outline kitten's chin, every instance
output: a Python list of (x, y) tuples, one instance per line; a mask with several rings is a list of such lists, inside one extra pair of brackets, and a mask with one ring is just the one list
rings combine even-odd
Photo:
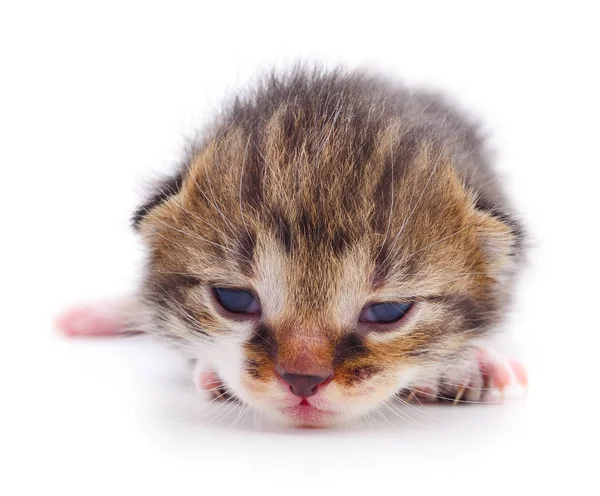
[(279, 423), (290, 427), (307, 428), (325, 428), (341, 424), (341, 416), (336, 412), (320, 410), (316, 408), (308, 406), (298, 406), (296, 407), (289, 407), (276, 412), (268, 412), (269, 417)]
[(291, 425), (301, 427), (310, 427), (315, 428), (332, 426), (339, 422), (339, 416), (336, 411), (328, 410), (323, 410), (308, 404), (302, 404), (302, 403), (292, 407), (287, 407), (282, 410), (281, 414), (286, 420), (288, 425)]
[(291, 427), (308, 428), (327, 428), (341, 426), (346, 424), (361, 417), (369, 411), (366, 408), (359, 411), (347, 410), (346, 408), (330, 409), (321, 408), (308, 404), (299, 404), (292, 406), (280, 406), (270, 405), (261, 411), (274, 421), (280, 424)]
[(341, 424), (346, 418), (341, 412), (333, 409), (315, 406), (306, 401), (299, 401), (295, 404), (286, 404), (280, 405), (271, 404), (257, 406), (259, 410), (276, 423), (290, 427), (313, 428), (320, 428), (336, 426)]

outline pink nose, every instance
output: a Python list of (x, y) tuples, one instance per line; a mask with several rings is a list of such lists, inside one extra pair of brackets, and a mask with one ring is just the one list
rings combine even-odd
[(327, 377), (312, 375), (308, 375), (285, 373), (281, 373), (280, 375), (284, 382), (288, 384), (290, 391), (295, 395), (301, 397), (309, 397), (316, 394), (319, 386), (322, 386), (330, 380), (331, 374)]

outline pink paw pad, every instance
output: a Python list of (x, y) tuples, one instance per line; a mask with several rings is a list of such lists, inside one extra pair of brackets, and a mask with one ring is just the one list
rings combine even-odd
[(225, 399), (229, 397), (229, 394), (216, 372), (210, 369), (198, 368), (195, 374), (195, 381), (197, 389), (208, 393), (214, 399)]
[(221, 382), (219, 378), (215, 372), (210, 370), (206, 370), (197, 375), (197, 383), (198, 389), (205, 391), (212, 391), (222, 386)]

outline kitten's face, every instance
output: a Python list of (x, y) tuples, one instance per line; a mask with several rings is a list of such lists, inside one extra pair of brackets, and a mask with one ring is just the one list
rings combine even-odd
[(189, 164), (178, 192), (150, 210), (139, 225), (151, 250), (145, 297), (153, 307), (155, 323), (172, 339), (181, 340), (204, 361), (208, 361), (231, 392), (252, 407), (293, 425), (328, 425), (355, 418), (381, 405), (396, 393), (456, 361), (493, 321), (502, 301), (502, 274), (509, 264), (513, 235), (506, 224), (475, 208), (473, 198), (458, 179), (449, 158), (428, 143), (413, 140), (394, 121), (370, 135), (367, 146), (358, 147), (359, 134), (339, 135), (337, 129), (313, 144), (307, 131), (283, 111), (275, 112), (259, 137), (240, 126), (230, 126), (196, 153)]

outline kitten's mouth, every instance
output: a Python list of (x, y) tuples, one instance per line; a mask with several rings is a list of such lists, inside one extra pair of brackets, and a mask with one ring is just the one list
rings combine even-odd
[(334, 415), (335, 412), (318, 408), (313, 405), (304, 397), (301, 402), (294, 406), (284, 408), (283, 413), (287, 416), (291, 417), (299, 423), (300, 425), (316, 427), (322, 424), (323, 420)]

